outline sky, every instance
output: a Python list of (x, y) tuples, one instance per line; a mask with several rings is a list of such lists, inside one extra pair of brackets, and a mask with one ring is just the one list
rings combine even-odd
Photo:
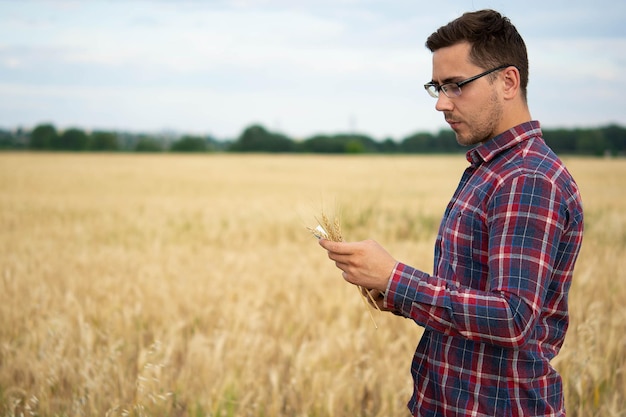
[(548, 128), (596, 127), (614, 123), (626, 125), (626, 2), (613, 0), (575, 1), (442, 0), (435, 2), (416, 0), (154, 0), (62, 1), (0, 0), (0, 128), (31, 128), (41, 123), (52, 123), (60, 130), (72, 127), (135, 132), (174, 132), (212, 136), (218, 139), (234, 139), (253, 123), (300, 140), (316, 134), (358, 132), (380, 140), (388, 138), (398, 140), (417, 132), (434, 132), (447, 127), (442, 115), (434, 109), (435, 102), (422, 87), (432, 76), (432, 56), (423, 43), (433, 31), (467, 11), (494, 8), (510, 18), (527, 43), (530, 64), (529, 103), (532, 116)]

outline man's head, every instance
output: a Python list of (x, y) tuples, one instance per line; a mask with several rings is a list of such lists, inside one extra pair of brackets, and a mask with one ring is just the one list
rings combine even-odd
[(472, 145), (486, 141), (507, 130), (523, 122), (530, 120), (526, 97), (526, 88), (528, 80), (528, 62), (525, 44), (518, 32), (508, 19), (491, 10), (468, 13), (440, 28), (428, 38), (426, 45), (433, 53), (433, 80), (425, 85), (427, 91), (437, 99), (436, 109), (442, 112), (446, 120), (455, 132), (458, 142), (463, 145)]
[(520, 88), (525, 101), (527, 96), (528, 72), (528, 61), (526, 45), (520, 34), (510, 20), (494, 10), (482, 10), (467, 13), (445, 25), (429, 36), (426, 42), (426, 46), (431, 52), (463, 42), (469, 43), (471, 47), (469, 56), (472, 63), (485, 69), (494, 68), (501, 65), (511, 65), (516, 67), (520, 74)]

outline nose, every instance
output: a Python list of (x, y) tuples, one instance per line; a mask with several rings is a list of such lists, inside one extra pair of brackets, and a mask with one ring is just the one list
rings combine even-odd
[(446, 96), (443, 92), (440, 92), (439, 96), (438, 96), (435, 108), (439, 111), (451, 111), (453, 108), (453, 103), (451, 99)]

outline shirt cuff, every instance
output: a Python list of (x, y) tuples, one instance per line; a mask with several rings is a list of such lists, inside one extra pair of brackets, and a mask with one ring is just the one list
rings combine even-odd
[(390, 294), (390, 290), (392, 285), (393, 279), (396, 275), (401, 263), (400, 262), (396, 262), (394, 266), (388, 279), (387, 285), (384, 294), (384, 302), (383, 304), (385, 308), (389, 309), (393, 309), (393, 296), (389, 298), (388, 295)]

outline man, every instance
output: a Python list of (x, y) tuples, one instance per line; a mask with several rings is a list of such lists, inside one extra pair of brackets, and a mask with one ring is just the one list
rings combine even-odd
[(574, 266), (582, 242), (583, 214), (578, 187), (560, 160), (543, 141), (539, 123), (531, 119), (527, 104), (528, 61), (524, 41), (509, 20), (491, 9), (466, 14), (442, 27), (429, 37), (426, 44), (433, 54), (432, 80), (424, 86), (429, 94), (437, 99), (436, 109), (442, 112), (460, 144), (473, 146), (466, 156), (470, 164), (444, 213), (435, 245), (434, 271), (431, 275), (396, 260), (375, 241), (337, 243), (321, 239), (320, 244), (343, 273), (344, 280), (370, 290), (380, 307), (411, 319), (425, 328), (411, 364), (415, 390), (407, 406), (414, 416), (564, 416), (565, 412), (561, 377), (549, 364), (562, 346), (568, 324), (567, 300)]

